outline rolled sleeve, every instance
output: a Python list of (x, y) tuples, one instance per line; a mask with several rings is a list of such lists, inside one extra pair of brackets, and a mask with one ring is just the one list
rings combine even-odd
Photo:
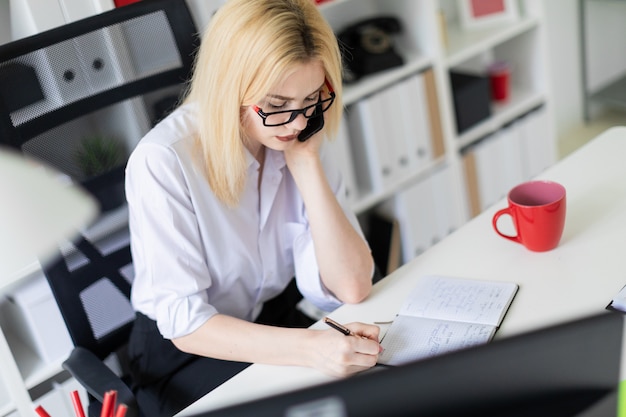
[(127, 196), (129, 204), (129, 224), (131, 229), (133, 260), (137, 272), (133, 288), (132, 299), (134, 307), (155, 320), (162, 335), (170, 339), (191, 333), (217, 312), (207, 301), (206, 291), (212, 284), (206, 265), (193, 209), (185, 190), (181, 185), (185, 183), (184, 176), (176, 157), (170, 150), (157, 146), (145, 145), (136, 149), (127, 167)]
[(323, 284), (319, 272), (319, 268), (317, 264), (313, 241), (310, 233), (305, 225), (297, 224), (289, 224), (288, 227), (294, 235), (294, 243), (293, 247), (295, 263), (296, 282), (299, 289), (303, 296), (319, 309), (326, 311), (332, 311), (342, 305), (342, 302), (331, 293)]

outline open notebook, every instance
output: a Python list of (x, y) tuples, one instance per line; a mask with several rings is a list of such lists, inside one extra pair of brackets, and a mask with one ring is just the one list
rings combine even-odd
[(451, 351), (485, 343), (491, 340), (502, 321), (518, 289), (518, 285), (510, 282), (489, 281), (429, 275), (421, 277), (381, 341), (384, 350), (379, 357), (379, 363), (385, 365), (399, 365)]

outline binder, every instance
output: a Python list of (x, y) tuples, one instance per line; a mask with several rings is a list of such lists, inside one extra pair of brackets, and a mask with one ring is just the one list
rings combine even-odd
[(408, 212), (406, 215), (411, 231), (409, 244), (404, 253), (404, 261), (407, 262), (425, 251), (437, 241), (436, 237), (435, 218), (435, 207), (432, 198), (432, 192), (431, 177), (426, 177), (407, 190), (405, 195)]
[(347, 202), (354, 203), (358, 199), (359, 193), (355, 173), (352, 157), (352, 151), (350, 145), (350, 141), (349, 134), (345, 117), (341, 121), (338, 129), (337, 136), (334, 140), (328, 141), (328, 145), (332, 154), (334, 155), (337, 163), (342, 173), (343, 181), (345, 186), (346, 198)]
[(435, 208), (432, 197), (432, 190), (429, 176), (408, 188), (398, 193), (391, 199), (381, 205), (380, 209), (383, 214), (397, 219), (400, 229), (402, 260), (405, 263), (427, 250), (436, 241), (435, 216)]
[(390, 181), (397, 181), (408, 177), (413, 172), (413, 168), (409, 138), (410, 132), (404, 127), (402, 110), (403, 104), (400, 89), (400, 84), (394, 84), (379, 92), (382, 109), (382, 117), (386, 132), (386, 140), (384, 133), (377, 136), (380, 141), (381, 137), (387, 144), (380, 144), (387, 147), (390, 151), (390, 156), (393, 171), (391, 176)]
[(522, 159), (523, 156), (521, 142), (521, 130), (518, 121), (504, 127), (500, 131), (500, 139), (502, 143), (500, 147), (501, 154), (500, 161), (501, 159), (502, 175), (501, 194), (505, 194), (512, 188), (518, 184), (527, 180), (527, 176), (525, 170), (525, 165)]
[(425, 92), (426, 101), (428, 109), (429, 123), (431, 131), (432, 156), (436, 158), (444, 155), (445, 151), (444, 144), (442, 123), (442, 119), (439, 108), (439, 102), (433, 70), (429, 69), (422, 73), (423, 81)]
[(468, 204), (471, 218), (481, 213), (480, 202), (480, 194), (479, 196), (475, 154), (473, 149), (468, 149), (462, 154), (462, 159), (465, 183), (467, 191)]
[(431, 185), (432, 199), (434, 206), (434, 228), (433, 241), (440, 241), (461, 225), (461, 220), (458, 214), (458, 207), (463, 203), (459, 201), (458, 195), (454, 191), (452, 170), (450, 166), (445, 166), (432, 173), (428, 181)]
[(528, 173), (533, 178), (555, 163), (557, 159), (557, 154), (553, 140), (546, 108), (542, 107), (524, 116), (522, 120), (523, 141), (524, 151), (526, 157)]
[(469, 202), (472, 215), (476, 215), (507, 195), (508, 191), (516, 185), (530, 179), (551, 165), (552, 153), (545, 146), (552, 146), (544, 141), (545, 135), (541, 134), (541, 115), (530, 114), (522, 119), (515, 121), (483, 139), (464, 153), (463, 160), (469, 198)]
[(432, 160), (432, 136), (424, 86), (421, 75), (417, 74), (408, 78), (397, 84), (396, 88), (398, 99), (397, 105), (399, 117), (407, 146), (409, 161), (412, 171), (415, 172), (426, 166), (428, 162)]
[(485, 138), (478, 143), (474, 149), (475, 162), (476, 166), (476, 175), (480, 205), (480, 213), (496, 202), (501, 198), (502, 187), (501, 178), (501, 170), (500, 151), (501, 139), (500, 132), (497, 132)]
[(374, 94), (355, 103), (349, 113), (349, 124), (351, 143), (354, 157), (354, 162), (358, 185), (363, 190), (373, 192), (384, 191), (393, 178), (395, 172), (392, 161), (392, 149), (386, 141), (389, 137), (385, 132), (383, 104), (380, 94)]

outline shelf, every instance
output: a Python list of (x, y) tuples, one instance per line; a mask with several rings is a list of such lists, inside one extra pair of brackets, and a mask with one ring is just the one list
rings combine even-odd
[(488, 29), (473, 31), (462, 30), (459, 26), (452, 26), (448, 28), (448, 48), (446, 54), (446, 64), (449, 69), (456, 66), (498, 45), (535, 28), (539, 26), (540, 22), (535, 16), (521, 19), (515, 23)]
[(545, 103), (546, 98), (543, 93), (523, 91), (512, 89), (510, 101), (504, 104), (492, 104), (492, 114), (489, 118), (466, 131), (458, 137), (458, 148), (462, 149), (501, 128), (515, 119), (525, 114), (535, 108)]
[(399, 191), (416, 182), (421, 178), (427, 175), (435, 167), (441, 164), (445, 158), (442, 156), (431, 161), (416, 172), (392, 183), (383, 191), (372, 192), (357, 199), (357, 200), (352, 207), (356, 213), (361, 213), (373, 207), (382, 201), (391, 197)]
[(5, 329), (7, 339), (16, 362), (18, 363), (19, 369), (27, 389), (31, 389), (39, 384), (60, 373), (62, 370), (61, 364), (65, 358), (49, 363), (44, 362), (32, 349), (21, 341), (20, 338)]
[[(25, 384), (26, 388), (30, 389), (58, 374), (62, 371), (62, 363), (65, 358), (60, 359), (49, 363), (45, 361), (27, 345), (23, 343), (19, 337), (5, 328), (4, 330), (7, 335), (8, 342)], [(128, 210), (127, 206), (123, 206), (119, 208), (103, 214), (85, 233), (95, 240), (100, 240), (110, 235), (114, 232), (125, 228), (127, 224)], [(41, 277), (41, 271), (39, 263), (35, 261), (21, 269), (24, 273), (21, 283), (36, 276)]]
[(402, 54), (407, 62), (402, 66), (364, 77), (356, 83), (345, 86), (343, 95), (344, 105), (348, 106), (363, 98), (392, 84), (397, 81), (426, 69), (432, 66), (432, 60), (426, 57), (414, 54), (413, 56), (406, 52)]
[[(96, 240), (111, 233), (112, 231), (116, 231), (126, 226), (128, 221), (128, 207), (125, 205), (119, 208), (103, 214), (96, 220), (94, 224), (89, 227), (88, 231), (84, 231), (85, 235)], [(4, 292), (9, 293), (15, 288), (19, 286), (21, 282), (32, 278), (32, 277), (41, 273), (41, 265), (35, 258), (31, 262), (25, 265), (13, 274), (22, 278), (12, 285), (5, 287)]]

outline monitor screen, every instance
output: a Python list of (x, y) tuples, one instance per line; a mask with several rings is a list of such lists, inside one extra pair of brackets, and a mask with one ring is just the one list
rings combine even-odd
[(337, 381), (200, 414), (195, 417), (237, 416), (271, 417), (372, 417), (417, 416), (421, 417), (472, 416), (490, 417), (501, 416), (599, 417), (616, 415), (618, 386), (622, 345), (623, 317), (620, 313), (607, 312), (574, 321), (494, 341), (488, 344), (459, 351), (397, 367), (375, 370)]

